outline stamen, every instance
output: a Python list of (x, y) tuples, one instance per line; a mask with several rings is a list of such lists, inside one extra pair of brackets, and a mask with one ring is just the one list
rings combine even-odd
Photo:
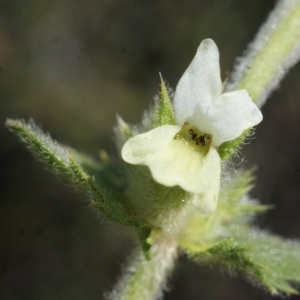
[(186, 121), (183, 125), (181, 130), (175, 135), (174, 139), (177, 140), (183, 140), (187, 142), (192, 146), (195, 147), (195, 150), (201, 152), (204, 156), (208, 153), (211, 143), (212, 139), (212, 135), (204, 133), (203, 133), (196, 128), (196, 127), (191, 124), (187, 122)]

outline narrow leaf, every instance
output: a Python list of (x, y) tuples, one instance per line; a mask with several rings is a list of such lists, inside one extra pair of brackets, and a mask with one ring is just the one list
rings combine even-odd
[(224, 241), (216, 245), (205, 251), (196, 253), (190, 253), (190, 257), (197, 262), (201, 264), (215, 265), (219, 265), (227, 270), (232, 274), (237, 273), (243, 273), (249, 281), (255, 285), (261, 286), (273, 294), (298, 294), (297, 290), (290, 283), (300, 283), (300, 243), (282, 239), (261, 231), (234, 228), (232, 232), (231, 238)]
[(169, 124), (171, 125), (175, 125), (176, 124), (173, 107), (172, 102), (170, 98), (168, 90), (164, 81), (160, 73), (161, 85), (161, 89), (160, 94), (159, 101), (155, 102), (155, 103), (152, 114), (152, 128)]
[(160, 102), (159, 120), (160, 126), (166, 125), (168, 124), (175, 125), (176, 123), (173, 108), (172, 103), (170, 98), (164, 81), (160, 73), (161, 83)]
[[(75, 156), (86, 166), (94, 172), (98, 172), (103, 169), (101, 166), (85, 156), (67, 147), (63, 146), (52, 140), (50, 136), (43, 133), (32, 120), (28, 124), (23, 121), (9, 119), (6, 123), (6, 126), (19, 137), (34, 154), (43, 162), (50, 166), (52, 170), (59, 175), (67, 179), (76, 187), (78, 187), (92, 198), (91, 202), (102, 212), (108, 216), (112, 220), (121, 224), (133, 226), (138, 228), (143, 226), (139, 221), (127, 214), (120, 202), (107, 196), (109, 191), (104, 192), (96, 183), (94, 179), (81, 167), (75, 159)], [(112, 190), (110, 194), (114, 194)]]

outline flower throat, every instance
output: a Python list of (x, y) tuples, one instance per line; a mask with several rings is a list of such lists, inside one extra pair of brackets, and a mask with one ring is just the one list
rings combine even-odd
[(203, 133), (196, 128), (196, 127), (191, 124), (187, 122), (185, 122), (182, 127), (181, 129), (174, 137), (175, 140), (183, 140), (187, 142), (195, 148), (195, 150), (201, 152), (201, 154), (206, 155), (208, 152), (211, 145), (212, 137), (212, 135), (210, 134)]

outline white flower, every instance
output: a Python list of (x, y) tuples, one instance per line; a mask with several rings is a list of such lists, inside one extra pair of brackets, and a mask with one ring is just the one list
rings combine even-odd
[(174, 111), (177, 125), (165, 125), (154, 129), (149, 132), (137, 135), (129, 139), (122, 148), (122, 157), (128, 163), (148, 166), (154, 179), (160, 184), (170, 187), (178, 185), (183, 189), (192, 194), (192, 201), (199, 211), (206, 214), (214, 211), (216, 207), (220, 188), (221, 163), (216, 147), (220, 146), (223, 142), (233, 140), (241, 135), (245, 130), (254, 126), (261, 122), (262, 114), (245, 90), (241, 90), (222, 94), (222, 84), (220, 76), (219, 57), (218, 48), (211, 39), (206, 39), (200, 44), (195, 57), (177, 85), (174, 97)]

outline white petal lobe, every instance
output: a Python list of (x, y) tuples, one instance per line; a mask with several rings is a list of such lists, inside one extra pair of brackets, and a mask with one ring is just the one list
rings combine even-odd
[(256, 125), (262, 121), (262, 115), (260, 111), (257, 106), (253, 103), (251, 98), (245, 90), (240, 90), (232, 92), (223, 94), (215, 100), (213, 107), (208, 111), (208, 115), (211, 120), (211, 126), (212, 130), (211, 133), (213, 136), (213, 142), (215, 146), (220, 146), (223, 142), (233, 140), (240, 136), (244, 131)]
[(135, 136), (129, 139), (124, 145), (121, 152), (122, 158), (127, 162), (132, 164), (147, 165), (149, 161), (153, 159), (168, 147), (170, 142), (176, 134), (180, 129), (180, 127), (175, 125), (166, 125), (154, 129), (148, 132), (141, 134)]
[(166, 125), (154, 129), (146, 133), (138, 135), (128, 140), (125, 144), (122, 150), (122, 156), (125, 161), (132, 164), (148, 165), (154, 179), (160, 184), (171, 187), (178, 185), (186, 191), (192, 193), (204, 193), (209, 190), (217, 184), (219, 187), (221, 169), (220, 164), (220, 159), (217, 152), (213, 147), (209, 150), (208, 154), (204, 156), (196, 150), (187, 142), (180, 140), (174, 140), (174, 136), (180, 130), (180, 126)]
[(217, 46), (211, 39), (206, 39), (201, 43), (193, 60), (181, 78), (176, 88), (176, 91), (174, 97), (174, 105), (175, 117), (178, 125), (181, 125), (190, 118), (194, 116), (196, 106), (200, 104), (203, 109), (205, 109), (211, 105), (212, 99), (219, 96), (222, 90), (222, 84), (220, 76), (219, 53)]

